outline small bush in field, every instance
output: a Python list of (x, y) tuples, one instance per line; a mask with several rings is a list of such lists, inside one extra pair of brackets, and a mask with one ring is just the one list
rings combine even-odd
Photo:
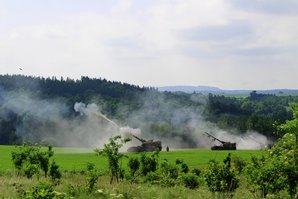
[(186, 163), (182, 163), (181, 166), (181, 172), (186, 173), (188, 173), (189, 169), (188, 165)]
[(140, 160), (141, 164), (141, 172), (143, 176), (145, 176), (150, 172), (155, 172), (157, 170), (158, 162), (158, 153), (160, 152), (156, 151), (158, 152), (154, 152), (152, 155), (148, 156), (144, 153), (144, 155), (143, 153)]
[(38, 173), (38, 170), (37, 165), (33, 164), (25, 164), (27, 165), (23, 167), (23, 171), (26, 177), (28, 178), (32, 178), (33, 175)]
[(128, 166), (130, 170), (130, 173), (131, 177), (134, 177), (136, 172), (137, 172), (140, 167), (140, 162), (138, 158), (136, 157), (131, 157), (128, 162)]
[(155, 172), (148, 172), (145, 178), (145, 182), (149, 182), (153, 184), (155, 184), (159, 183), (162, 177), (162, 176)]
[(180, 165), (181, 169), (182, 174), (183, 173), (187, 173), (189, 170), (189, 168), (187, 164), (183, 162), (185, 161), (181, 159), (176, 159), (175, 163), (176, 161), (176, 165)]
[(55, 191), (54, 192), (52, 185), (49, 184), (45, 182), (40, 182), (31, 189), (33, 190), (26, 191), (22, 193), (21, 198), (32, 199), (64, 199), (66, 196), (67, 195), (63, 193), (59, 193)]
[(189, 173), (187, 175), (186, 173), (183, 177), (182, 175), (182, 181), (185, 187), (192, 189), (196, 189), (199, 185), (198, 178), (195, 174)]
[(276, 159), (272, 159), (262, 158), (260, 159), (253, 157), (251, 163), (247, 165), (245, 171), (248, 181), (250, 185), (251, 189), (260, 190), (261, 192), (262, 197), (266, 197), (269, 194), (276, 194), (280, 191), (284, 189), (286, 186), (286, 180), (287, 180), (285, 176), (281, 175), (282, 166), (280, 162)]
[(245, 167), (246, 166), (246, 162), (241, 158), (237, 156), (235, 156), (232, 158), (233, 164), (234, 162), (234, 167), (236, 168), (239, 173), (241, 173)]
[(179, 171), (177, 166), (169, 163), (170, 162), (165, 161), (164, 162), (160, 164), (160, 168), (163, 178), (166, 178), (177, 179), (178, 175), (179, 175)]
[(213, 160), (209, 162), (208, 168), (205, 172), (205, 173), (204, 177), (208, 187), (211, 192), (216, 192), (229, 193), (235, 191), (235, 190), (239, 185), (239, 179), (236, 175), (236, 173), (233, 169), (229, 167), (229, 164), (223, 163), (219, 163)]
[(191, 173), (197, 176), (200, 176), (201, 172), (201, 170), (197, 168), (196, 168), (192, 170)]
[(124, 174), (120, 164), (119, 165), (120, 160), (124, 157), (124, 154), (120, 153), (120, 148), (127, 142), (131, 140), (129, 138), (121, 139), (123, 138), (119, 135), (118, 135), (111, 138), (109, 139), (109, 143), (104, 145), (104, 149), (100, 150), (96, 149), (95, 151), (100, 155), (103, 155), (107, 157), (108, 159), (110, 174), (111, 178), (110, 181), (111, 185), (114, 181), (118, 182), (119, 181), (119, 177), (124, 177)]
[(62, 176), (60, 171), (59, 170), (59, 166), (54, 162), (56, 161), (52, 161), (51, 165), (50, 166), (49, 176), (50, 176), (52, 180), (57, 182), (60, 178), (61, 180), (61, 176)]
[(86, 181), (88, 192), (91, 193), (94, 189), (94, 187), (98, 179), (99, 175), (96, 169), (94, 164), (92, 163), (87, 163)]
[(43, 151), (42, 152), (41, 147), (34, 146), (25, 145), (21, 146), (17, 146), (12, 152), (12, 159), (13, 163), (19, 174), (23, 171), (25, 175), (29, 178), (31, 178), (35, 173), (39, 174), (39, 170), (44, 172), (44, 176), (47, 177), (48, 172), (49, 168), (49, 160), (53, 155), (52, 147), (50, 146), (49, 146), (47, 151)]

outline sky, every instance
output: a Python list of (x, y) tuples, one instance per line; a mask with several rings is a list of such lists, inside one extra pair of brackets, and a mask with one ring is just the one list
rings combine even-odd
[(281, 88), (298, 89), (298, 0), (158, 0), (0, 0), (0, 74), (17, 74), (48, 77), (68, 77), (76, 79), (86, 76), (124, 82), (141, 86), (157, 86), (190, 85), (195, 86), (201, 85), (214, 86), (224, 89), (266, 89)]

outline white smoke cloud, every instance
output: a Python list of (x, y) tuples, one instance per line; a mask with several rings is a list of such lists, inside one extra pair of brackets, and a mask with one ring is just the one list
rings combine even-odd
[[(248, 132), (241, 135), (237, 135), (220, 129), (212, 123), (205, 121), (203, 114), (203, 109), (206, 103), (206, 97), (197, 95), (191, 96), (192, 101), (201, 104), (194, 109), (193, 107), (177, 105), (177, 102), (169, 100), (161, 92), (157, 95), (147, 96), (141, 99), (143, 106), (138, 110), (131, 112), (123, 106), (118, 112), (128, 116), (125, 121), (127, 124), (123, 125), (117, 121), (117, 123), (105, 115), (101, 113), (101, 107), (94, 103), (86, 104), (82, 102), (78, 102), (74, 104), (73, 109), (78, 115), (72, 115), (71, 112), (72, 107), (68, 107), (62, 100), (56, 99), (42, 99), (30, 92), (6, 92), (2, 91), (0, 97), (4, 102), (2, 106), (9, 111), (16, 113), (21, 116), (22, 120), (17, 124), (16, 131), (17, 135), (21, 136), (29, 140), (41, 140), (47, 143), (60, 146), (72, 146), (101, 147), (107, 142), (110, 137), (119, 134), (125, 137), (131, 137), (132, 141), (125, 147), (140, 145), (141, 143), (131, 136), (135, 135), (147, 140), (161, 140), (164, 148), (168, 145), (171, 149), (176, 148), (205, 148), (209, 149), (214, 144), (221, 144), (213, 141), (204, 134), (205, 131), (223, 141), (230, 142), (237, 142), (237, 149), (254, 149), (266, 147), (271, 142), (265, 136), (255, 132)], [(164, 129), (169, 129), (165, 135), (160, 132), (156, 132), (151, 126), (155, 124)], [(8, 112), (1, 111), (1, 118), (5, 118), (9, 117)], [(161, 122), (161, 113), (167, 117), (168, 121)], [(185, 129), (179, 129), (182, 124), (187, 124)], [(154, 118), (154, 121), (147, 118)]]

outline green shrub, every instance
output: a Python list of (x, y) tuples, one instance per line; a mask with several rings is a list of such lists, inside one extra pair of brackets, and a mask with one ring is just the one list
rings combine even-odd
[(182, 176), (182, 181), (185, 187), (192, 189), (196, 189), (199, 185), (198, 178), (195, 174), (189, 173)]
[(99, 175), (99, 174), (96, 169), (94, 164), (92, 163), (87, 163), (86, 181), (86, 185), (89, 193), (91, 193), (94, 189), (94, 187), (98, 179)]
[(118, 182), (119, 181), (119, 175), (121, 175), (120, 177), (122, 178), (124, 177), (124, 173), (121, 171), (123, 171), (119, 164), (120, 160), (124, 157), (124, 154), (120, 153), (120, 148), (127, 142), (131, 140), (129, 138), (123, 139), (122, 138), (120, 135), (117, 135), (112, 138), (109, 139), (109, 143), (104, 145), (104, 149), (100, 150), (97, 149), (94, 151), (100, 155), (103, 155), (107, 157), (108, 159), (110, 173), (111, 179), (110, 178), (110, 183), (113, 183), (114, 181)]
[(138, 158), (136, 157), (131, 157), (128, 162), (128, 166), (130, 170), (130, 173), (131, 177), (134, 177), (136, 172), (137, 172), (140, 167), (140, 162)]
[(33, 190), (29, 190), (22, 193), (21, 198), (32, 199), (62, 199), (66, 198), (66, 194), (54, 191), (52, 185), (46, 182), (39, 182), (31, 189)]
[(150, 172), (155, 172), (157, 170), (158, 162), (158, 155), (159, 151), (155, 152), (149, 156), (147, 156), (144, 152), (141, 156), (140, 163), (141, 161), (141, 172), (143, 176), (145, 176)]
[(162, 177), (162, 176), (155, 172), (148, 172), (145, 178), (145, 182), (148, 182), (154, 184), (159, 184)]
[(23, 168), (24, 173), (27, 178), (32, 178), (33, 175), (38, 173), (38, 170), (37, 165), (33, 164), (26, 164)]
[(182, 163), (181, 166), (181, 172), (186, 173), (188, 173), (189, 169), (188, 165), (186, 163)]
[(217, 162), (213, 160), (209, 162), (208, 168), (205, 172), (205, 173), (204, 177), (208, 187), (211, 192), (216, 192), (229, 193), (235, 191), (235, 190), (239, 185), (239, 178), (237, 178), (235, 171), (231, 168), (230, 168), (228, 164), (220, 163)]
[(179, 175), (179, 171), (176, 165), (170, 164), (169, 162), (165, 161), (164, 162), (160, 164), (160, 167), (161, 173), (164, 179), (165, 178), (177, 179), (178, 175)]
[(42, 151), (40, 146), (34, 146), (24, 145), (22, 146), (16, 146), (16, 147), (12, 152), (12, 160), (15, 167), (18, 171), (18, 174), (21, 174), (22, 169), (23, 170), (25, 175), (29, 178), (31, 178), (34, 174), (35, 173), (39, 173), (39, 169), (40, 170), (44, 172), (44, 176), (47, 177), (47, 175), (49, 168), (49, 160), (53, 155), (52, 147), (50, 146), (49, 146), (47, 151)]
[(49, 175), (52, 180), (53, 181), (54, 181), (58, 182), (61, 177), (62, 176), (60, 171), (59, 170), (59, 166), (55, 163), (57, 162), (53, 161), (52, 162), (50, 166), (50, 168)]
[(263, 158), (257, 159), (258, 158), (253, 158), (251, 163), (246, 167), (245, 172), (249, 183), (253, 191), (257, 190), (261, 191), (261, 192), (262, 197), (266, 197), (269, 194), (276, 194), (280, 191), (284, 189), (286, 186), (286, 177), (282, 175), (281, 174), (281, 170), (282, 170), (280, 162), (276, 160)]
[(237, 156), (233, 156), (232, 161), (234, 165), (234, 166), (237, 170), (240, 174), (241, 173), (245, 167), (246, 166), (246, 162), (241, 158)]
[(195, 168), (190, 172), (193, 174), (197, 176), (200, 176), (201, 172), (201, 170), (197, 168)]

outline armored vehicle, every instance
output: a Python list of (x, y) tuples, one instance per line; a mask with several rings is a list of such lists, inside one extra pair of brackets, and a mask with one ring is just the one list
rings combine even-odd
[(131, 135), (135, 138), (139, 140), (142, 144), (139, 146), (135, 146), (128, 148), (127, 152), (148, 152), (157, 151), (157, 150), (161, 151), (162, 149), (161, 141), (147, 140), (142, 139), (134, 135)]
[(215, 145), (211, 147), (211, 150), (236, 150), (236, 143), (228, 142), (223, 141), (217, 138), (206, 132), (204, 133), (207, 134), (208, 137), (214, 139), (212, 140), (217, 141), (221, 143), (221, 145)]

